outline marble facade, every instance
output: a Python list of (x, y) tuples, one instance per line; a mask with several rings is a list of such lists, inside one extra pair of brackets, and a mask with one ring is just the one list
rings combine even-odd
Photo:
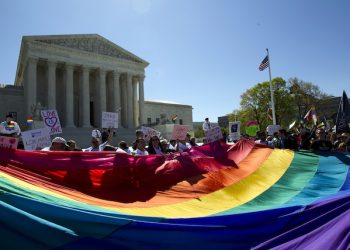
[(92, 35), (64, 35), (42, 36), (23, 36), (15, 82), (15, 86), (23, 86), (24, 94), (25, 113), (27, 117), (33, 116), (33, 111), (38, 103), (43, 107), (50, 109), (57, 109), (63, 126), (67, 128), (81, 127), (83, 128), (100, 127), (102, 111), (120, 112), (119, 127), (134, 128), (144, 123), (144, 89), (145, 69), (149, 63), (96, 34)]

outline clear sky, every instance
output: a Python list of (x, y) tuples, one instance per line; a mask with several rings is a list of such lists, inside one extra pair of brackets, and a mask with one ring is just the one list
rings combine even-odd
[(257, 83), (269, 80), (268, 70), (260, 72), (258, 66), (266, 54), (266, 47), (270, 52), (272, 77), (280, 76), (286, 80), (293, 76), (318, 85), (325, 93), (340, 96), (344, 89), (350, 96), (350, 1), (344, 0), (236, 0), (95, 0), (62, 0), (58, 1), (42, 0), (0, 0), (0, 83), (13, 84), (22, 36), (28, 35), (80, 34), (97, 33), (151, 63), (146, 69), (145, 100), (166, 100), (193, 105), (193, 121), (203, 121), (206, 116), (213, 122), (219, 117), (239, 108), (240, 94)]

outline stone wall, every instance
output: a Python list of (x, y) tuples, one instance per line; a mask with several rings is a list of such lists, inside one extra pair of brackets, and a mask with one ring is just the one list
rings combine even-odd
[(24, 94), (23, 87), (19, 86), (9, 85), (1, 85), (0, 88), (0, 119), (1, 121), (5, 120), (5, 116), (11, 112), (16, 112), (17, 116), (17, 121), (21, 127), (21, 128), (25, 128), (26, 124), (25, 110), (24, 103)]
[[(145, 126), (163, 125), (167, 123), (189, 125), (191, 126), (191, 130), (193, 130), (192, 110), (192, 106), (188, 105), (178, 104), (166, 102), (150, 101), (145, 101)], [(172, 122), (172, 117), (177, 116), (175, 123)]]

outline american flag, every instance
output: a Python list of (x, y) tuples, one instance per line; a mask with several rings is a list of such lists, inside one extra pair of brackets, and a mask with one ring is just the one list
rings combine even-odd
[(268, 67), (269, 67), (269, 60), (268, 56), (266, 56), (261, 63), (259, 67), (259, 70), (262, 71)]

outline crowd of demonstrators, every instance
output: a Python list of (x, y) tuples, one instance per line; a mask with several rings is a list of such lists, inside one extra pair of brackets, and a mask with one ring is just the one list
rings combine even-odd
[[(118, 146), (112, 146), (112, 140), (114, 132), (113, 129), (108, 129), (101, 132), (97, 129), (92, 129), (91, 142), (90, 147), (82, 149), (78, 147), (77, 142), (73, 140), (67, 140), (61, 137), (56, 137), (51, 141), (51, 145), (40, 150), (47, 151), (80, 151), (89, 152), (114, 151), (134, 155), (160, 155), (177, 152), (185, 152), (191, 149), (191, 147), (197, 146), (196, 139), (187, 134), (184, 140), (173, 140), (168, 141), (155, 135), (150, 138), (144, 135), (143, 130), (135, 130), (135, 140), (129, 148), (125, 141), (120, 141)], [(258, 133), (256, 137), (252, 137), (242, 136), (246, 138), (253, 140), (257, 143), (267, 145), (273, 148), (298, 150), (302, 149), (318, 151), (327, 151), (350, 152), (350, 135), (347, 133), (336, 133), (331, 130), (327, 130), (323, 127), (308, 128), (300, 126), (289, 131), (282, 129), (270, 135), (263, 131)], [(18, 137), (20, 139), (21, 130), (18, 124), (13, 120), (13, 116), (10, 114), (6, 116), (6, 120), (0, 123), (0, 136)], [(203, 129), (210, 128), (210, 124), (207, 118), (203, 125)], [(23, 143), (19, 143), (18, 149), (23, 149)]]
[(80, 151), (89, 152), (112, 151), (121, 153), (125, 153), (131, 155), (139, 156), (150, 155), (161, 155), (178, 152), (185, 152), (189, 150), (193, 146), (197, 146), (197, 144), (191, 144), (191, 138), (193, 143), (194, 141), (190, 136), (188, 133), (185, 140), (170, 140), (170, 142), (163, 138), (161, 139), (157, 136), (152, 136), (149, 141), (147, 146), (146, 140), (143, 135), (140, 131), (136, 131), (137, 136), (135, 140), (132, 144), (132, 146), (128, 146), (128, 144), (124, 141), (119, 142), (118, 146), (111, 145), (111, 137), (110, 135), (111, 131), (106, 131), (108, 132), (103, 138), (103, 132), (101, 133), (95, 128), (92, 133), (91, 143), (90, 147), (84, 149), (80, 149), (77, 144), (74, 140), (70, 140), (66, 141), (63, 137), (55, 137), (51, 142), (50, 146), (38, 150), (47, 151)]
[(317, 151), (324, 151), (350, 152), (350, 135), (347, 133), (336, 133), (330, 130), (326, 130), (322, 127), (318, 128), (314, 128), (310, 129), (301, 127), (298, 129), (294, 129), (287, 131), (284, 129), (280, 129), (279, 131), (267, 136), (265, 132), (259, 132), (255, 138), (251, 138), (244, 136), (242, 137), (254, 140), (257, 143), (267, 145), (273, 148), (298, 150), (301, 149)]

